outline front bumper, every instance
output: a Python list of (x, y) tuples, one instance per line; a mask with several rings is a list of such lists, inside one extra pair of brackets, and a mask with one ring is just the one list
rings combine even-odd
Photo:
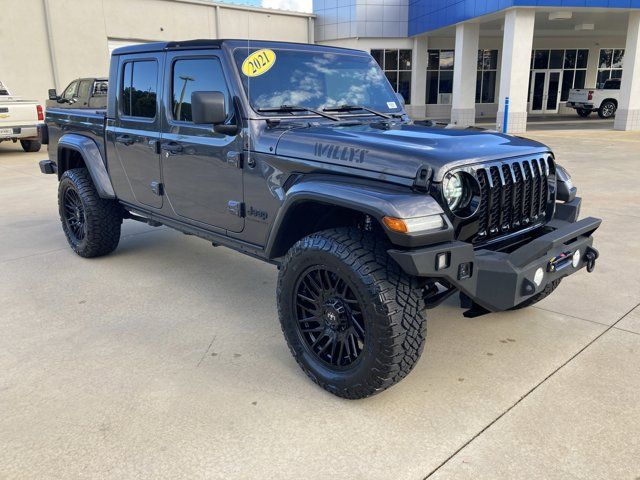
[[(466, 295), (477, 304), (490, 311), (508, 310), (540, 292), (550, 283), (557, 279), (570, 275), (588, 265), (590, 272), (599, 253), (592, 247), (592, 234), (601, 225), (601, 220), (591, 217), (576, 221), (580, 200), (575, 200), (575, 215), (567, 215), (567, 209), (558, 209), (562, 214), (558, 215), (542, 229), (541, 234), (509, 253), (480, 249), (475, 251), (471, 244), (457, 241), (449, 242), (414, 250), (389, 250), (388, 252), (406, 273), (416, 276), (443, 279)], [(437, 269), (438, 257), (442, 253), (448, 260), (445, 268)], [(578, 250), (576, 261), (575, 266), (573, 256)]]

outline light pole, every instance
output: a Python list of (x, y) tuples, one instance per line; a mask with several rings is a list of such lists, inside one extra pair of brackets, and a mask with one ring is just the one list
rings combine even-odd
[(188, 76), (180, 76), (179, 78), (183, 80), (184, 82), (182, 88), (179, 102), (176, 106), (176, 110), (174, 114), (175, 119), (179, 121), (181, 113), (182, 107), (183, 102), (186, 90), (187, 83), (190, 81), (194, 81), (196, 80), (192, 77)]

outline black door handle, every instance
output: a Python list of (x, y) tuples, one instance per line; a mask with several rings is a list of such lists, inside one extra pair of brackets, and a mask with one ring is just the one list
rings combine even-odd
[(168, 153), (166, 154), (177, 154), (182, 152), (184, 147), (180, 144), (175, 142), (171, 142), (169, 143), (162, 144), (162, 150), (166, 152)]
[(131, 145), (135, 142), (134, 141), (129, 135), (123, 135), (119, 136), (116, 136), (115, 141), (119, 143), (123, 144), (127, 146)]

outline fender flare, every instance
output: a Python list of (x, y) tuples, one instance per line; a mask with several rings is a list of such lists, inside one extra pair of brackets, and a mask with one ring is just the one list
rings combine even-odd
[[(308, 176), (297, 182), (287, 192), (283, 203), (272, 225), (265, 250), (268, 258), (271, 258), (279, 239), (279, 234), (289, 215), (297, 205), (306, 202), (312, 202), (345, 208), (369, 215), (380, 223), (393, 244), (410, 247), (417, 243), (423, 244), (428, 236), (428, 243), (438, 243), (453, 238), (453, 228), (442, 208), (434, 198), (426, 193), (413, 192), (407, 188), (357, 180), (329, 178), (325, 176)], [(409, 218), (441, 214), (445, 221), (445, 229), (417, 237), (410, 234), (401, 234), (390, 231), (382, 223), (382, 217)]]
[(115, 199), (116, 197), (103, 157), (95, 141), (85, 136), (77, 134), (70, 133), (62, 136), (58, 143), (58, 159), (61, 159), (61, 149), (69, 149), (78, 152), (82, 157), (100, 197), (106, 199)]

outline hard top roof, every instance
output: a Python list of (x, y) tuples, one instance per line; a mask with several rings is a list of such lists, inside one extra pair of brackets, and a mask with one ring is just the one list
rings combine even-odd
[(115, 55), (121, 55), (162, 51), (170, 50), (209, 49), (222, 48), (223, 46), (236, 47), (241, 47), (249, 45), (251, 47), (276, 47), (280, 48), (289, 47), (322, 51), (349, 51), (362, 54), (365, 52), (358, 50), (330, 46), (309, 44), (305, 43), (285, 42), (260, 40), (240, 39), (198, 39), (194, 40), (163, 42), (155, 42), (126, 46), (115, 49), (112, 54)]

